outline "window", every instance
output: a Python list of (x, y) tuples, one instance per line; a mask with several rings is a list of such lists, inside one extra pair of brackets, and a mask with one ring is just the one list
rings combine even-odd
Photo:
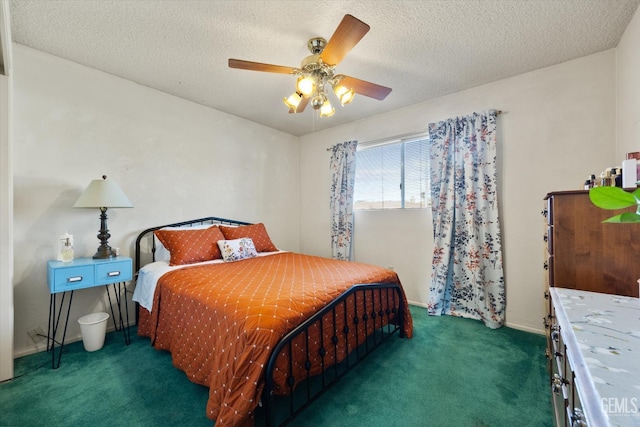
[(404, 138), (360, 144), (356, 156), (356, 170), (354, 194), (354, 209), (363, 209), (425, 208), (429, 206), (429, 178), (428, 139), (425, 133)]

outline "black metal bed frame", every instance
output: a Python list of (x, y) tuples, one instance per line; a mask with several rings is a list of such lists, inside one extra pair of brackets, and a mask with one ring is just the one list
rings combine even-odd
[[(404, 310), (408, 309), (404, 304), (401, 285), (395, 283), (376, 283), (372, 284), (357, 284), (352, 287), (283, 337), (273, 350), (267, 363), (261, 405), (264, 415), (265, 426), (286, 425), (376, 348), (397, 332), (402, 339), (404, 335)], [(141, 241), (151, 233), (151, 262), (155, 261), (156, 245), (154, 231), (167, 227), (179, 227), (209, 224), (250, 225), (250, 223), (215, 217), (207, 217), (149, 228), (138, 234), (135, 245), (135, 267), (136, 277), (142, 265)], [(278, 358), (283, 351), (288, 353), (287, 392), (276, 393), (276, 386), (273, 378)], [(304, 342), (306, 359), (304, 365), (305, 375), (301, 378), (295, 378), (293, 350), (294, 341), (301, 336)], [(321, 340), (316, 356), (320, 361), (320, 374), (313, 376), (311, 372), (315, 367), (311, 361), (309, 338), (311, 328), (319, 328)], [(343, 360), (338, 359), (338, 348), (342, 343), (347, 352)], [(355, 334), (355, 342), (349, 342), (349, 336), (353, 327)], [(363, 323), (365, 336), (358, 337), (361, 322)], [(136, 304), (136, 324), (138, 320), (138, 304)], [(352, 304), (353, 311), (349, 312), (348, 304)], [(329, 343), (325, 345), (326, 337), (329, 337)], [(339, 328), (340, 318), (344, 324)], [(368, 307), (367, 296), (369, 296), (370, 307)], [(387, 305), (382, 304), (386, 298)]]
[[(404, 337), (404, 308), (401, 285), (393, 283), (356, 284), (282, 338), (271, 354), (266, 368), (262, 402), (265, 413), (265, 424), (269, 427), (275, 425), (286, 425), (376, 348), (398, 331), (400, 338)], [(277, 408), (273, 375), (276, 368), (276, 361), (284, 350), (288, 355), (287, 386), (289, 390), (282, 399), (286, 401)], [(303, 378), (295, 378), (293, 370), (293, 341), (302, 335), (305, 349), (304, 374)], [(320, 360), (320, 374), (313, 378), (311, 372), (314, 367), (310, 359), (309, 329), (316, 327), (320, 330), (321, 343), (316, 350)], [(354, 348), (342, 361), (338, 361), (338, 346), (342, 340), (345, 349)], [(364, 333), (372, 332), (364, 337), (359, 337), (359, 325), (362, 321), (364, 325)], [(350, 344), (348, 339), (352, 327), (355, 331), (355, 342)], [(367, 310), (367, 295), (371, 295), (372, 311)], [(277, 413), (288, 413), (283, 420), (276, 421)], [(352, 304), (353, 312), (352, 317), (348, 314), (348, 304)], [(346, 320), (341, 329), (338, 325), (339, 319)], [(334, 361), (330, 364), (324, 361), (332, 356)], [(359, 292), (363, 296), (359, 300), (356, 296)], [(387, 306), (382, 305), (386, 296)], [(325, 336), (330, 337), (326, 346)], [(376, 308), (376, 293), (378, 304)]]
[(151, 260), (147, 262), (155, 262), (156, 242), (154, 231), (169, 227), (176, 227), (193, 226), (209, 224), (236, 225), (251, 225), (251, 223), (215, 217), (206, 217), (203, 218), (163, 225), (149, 228), (141, 232), (138, 236), (135, 243), (135, 262), (134, 269), (136, 278), (139, 271), (142, 266), (141, 242), (146, 235), (151, 234), (151, 247), (149, 251), (151, 255)]

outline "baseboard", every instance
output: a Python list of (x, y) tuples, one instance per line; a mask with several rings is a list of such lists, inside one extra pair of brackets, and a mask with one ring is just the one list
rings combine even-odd
[[(46, 338), (38, 344), (36, 344), (34, 348), (26, 349), (22, 351), (14, 353), (13, 358), (15, 359), (45, 351), (47, 350)], [(65, 345), (76, 342), (83, 340), (80, 334), (77, 335), (72, 337), (66, 336), (64, 343)], [(106, 333), (108, 333), (116, 331), (115, 326), (111, 326), (106, 329)], [(134, 326), (135, 322), (130, 324), (130, 326)]]
[(521, 325), (508, 322), (507, 323), (506, 321), (505, 326), (510, 328), (519, 330), (536, 334), (540, 335), (544, 335), (545, 331), (542, 329), (533, 328), (528, 326)]
[[(505, 324), (506, 327), (536, 334), (542, 335), (546, 334), (544, 330), (518, 324), (509, 322), (507, 321)], [(413, 301), (408, 301), (409, 305), (427, 308), (427, 304), (419, 302)]]
[(417, 306), (425, 308), (427, 308), (427, 305), (425, 303), (412, 301), (409, 300), (407, 301), (409, 305)]

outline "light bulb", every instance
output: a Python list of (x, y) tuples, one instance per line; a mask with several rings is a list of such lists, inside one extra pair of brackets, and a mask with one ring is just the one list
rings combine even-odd
[(301, 76), (297, 81), (296, 86), (296, 91), (302, 93), (305, 97), (311, 95), (315, 90), (315, 84), (314, 80), (310, 77), (305, 76)]

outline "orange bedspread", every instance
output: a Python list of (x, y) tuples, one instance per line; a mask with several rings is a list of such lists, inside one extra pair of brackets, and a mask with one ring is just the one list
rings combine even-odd
[[(282, 253), (232, 263), (214, 264), (189, 267), (167, 273), (160, 280), (155, 292), (152, 313), (142, 310), (138, 333), (150, 337), (155, 348), (169, 350), (172, 355), (174, 365), (185, 372), (191, 381), (208, 386), (210, 390), (206, 416), (216, 420), (216, 426), (252, 425), (253, 412), (260, 399), (266, 362), (273, 348), (283, 336), (353, 285), (359, 283), (399, 283), (397, 275), (389, 270), (365, 264), (341, 261), (292, 253)], [(412, 334), (412, 321), (408, 308), (404, 312), (405, 335), (410, 338)]]

